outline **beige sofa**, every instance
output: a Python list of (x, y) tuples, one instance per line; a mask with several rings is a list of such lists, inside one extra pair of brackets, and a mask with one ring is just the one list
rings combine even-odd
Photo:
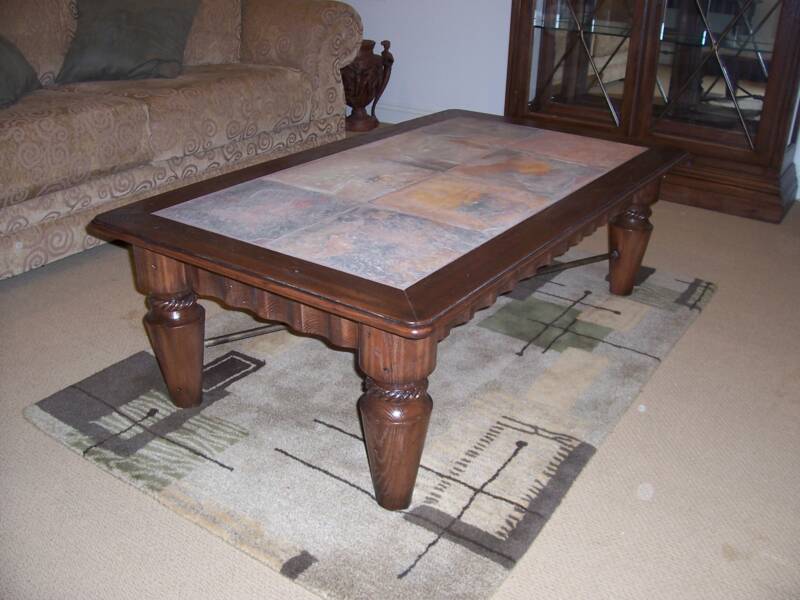
[(184, 55), (184, 72), (176, 79), (88, 82), (60, 86), (53, 84), (76, 26), (75, 0), (1, 0), (0, 5), (0, 32), (14, 42), (37, 71), (44, 87), (22, 98), (16, 105), (0, 110), (0, 279), (21, 273), (101, 243), (86, 232), (86, 226), (97, 213), (209, 176), (339, 139), (344, 136), (345, 103), (339, 70), (353, 59), (362, 39), (360, 16), (348, 5), (330, 0), (201, 0)]

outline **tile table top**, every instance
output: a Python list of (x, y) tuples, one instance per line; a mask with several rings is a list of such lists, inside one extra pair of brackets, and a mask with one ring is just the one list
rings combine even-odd
[(646, 150), (638, 147), (471, 117), (462, 116), (373, 142), (159, 210), (159, 216), (403, 290)]

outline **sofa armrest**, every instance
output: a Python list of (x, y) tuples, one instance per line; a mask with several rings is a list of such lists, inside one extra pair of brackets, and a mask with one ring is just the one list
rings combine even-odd
[(363, 29), (360, 17), (354, 9), (345, 3), (329, 0), (242, 0), (242, 35), (241, 62), (285, 66), (298, 69), (309, 75), (314, 90), (311, 107), (311, 120), (340, 115), (344, 116), (345, 102), (340, 70), (354, 59), (361, 42)]

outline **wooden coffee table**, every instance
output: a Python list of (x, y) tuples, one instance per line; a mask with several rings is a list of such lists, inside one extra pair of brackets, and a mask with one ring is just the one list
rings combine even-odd
[(503, 294), (609, 220), (611, 293), (629, 295), (652, 229), (649, 205), (658, 199), (660, 178), (684, 156), (678, 151), (642, 148), (515, 125), (498, 117), (460, 111), (448, 111), (234, 172), (99, 215), (92, 223), (93, 233), (132, 244), (137, 284), (150, 306), (144, 322), (173, 402), (180, 407), (197, 406), (202, 400), (204, 310), (196, 298), (209, 297), (304, 333), (322, 337), (336, 347), (356, 350), (366, 389), (358, 403), (377, 503), (388, 509), (403, 509), (410, 503), (432, 406), (427, 390), (429, 375), (435, 370), (437, 343)]

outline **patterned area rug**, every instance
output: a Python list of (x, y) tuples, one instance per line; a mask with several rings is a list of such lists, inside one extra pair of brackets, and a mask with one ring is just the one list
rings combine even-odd
[[(30, 421), (77, 453), (321, 596), (331, 598), (488, 598), (526, 552), (598, 447), (665, 356), (710, 299), (714, 284), (643, 268), (633, 296), (621, 298), (608, 295), (605, 263), (530, 279), (449, 336), (439, 346), (438, 366), (429, 383), (434, 409), (412, 506), (402, 513), (382, 510), (374, 501), (355, 403), (362, 385), (351, 352), (335, 352), (316, 339), (280, 332), (207, 349), (202, 407), (181, 411), (170, 404), (154, 357), (145, 351), (134, 355), (25, 409)], [(258, 326), (247, 314), (229, 311), (208, 320), (207, 337)]]

